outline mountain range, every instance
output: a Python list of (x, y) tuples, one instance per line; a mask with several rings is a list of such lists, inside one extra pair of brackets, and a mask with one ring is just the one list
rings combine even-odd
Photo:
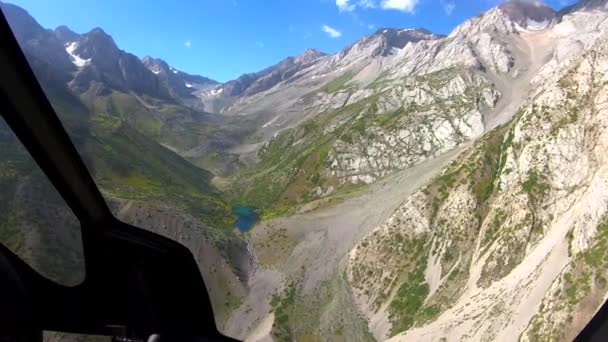
[[(446, 37), (424, 29), (381, 28), (331, 55), (312, 48), (269, 67), (224, 83), (178, 70), (159, 58), (136, 56), (120, 49), (100, 27), (80, 35), (63, 26), (45, 30), (24, 9), (5, 3), (0, 4), (28, 60), (115, 214), (125, 221), (179, 240), (193, 250), (211, 295), (218, 324), (225, 334), (250, 341), (289, 340), (398, 340), (411, 341), (492, 340), (572, 340), (608, 297), (608, 162), (604, 152), (608, 144), (608, 3), (604, 0), (585, 0), (556, 11), (538, 1), (507, 1), (460, 24)], [(73, 235), (56, 233), (48, 207), (29, 221), (23, 209), (28, 187), (35, 188), (41, 179), (23, 167), (0, 175), (0, 183), (8, 190), (2, 199), (3, 241), (51, 277), (61, 277), (61, 269), (77, 267), (70, 263), (49, 266), (41, 252), (58, 251), (73, 258), (79, 248)], [(245, 234), (233, 229), (232, 205), (249, 205), (261, 209), (261, 221)], [(9, 147), (17, 143), (2, 126), (2, 149), (21, 166), (25, 150)], [(37, 252), (40, 236), (51, 237), (50, 248)]]

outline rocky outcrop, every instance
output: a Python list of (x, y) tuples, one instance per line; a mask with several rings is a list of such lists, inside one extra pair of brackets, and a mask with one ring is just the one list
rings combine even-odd
[[(201, 76), (187, 74), (168, 66), (164, 61), (146, 58), (142, 61), (134, 55), (120, 49), (109, 35), (100, 28), (96, 28), (87, 33), (77, 34), (65, 26), (60, 26), (53, 30), (47, 30), (42, 27), (23, 9), (14, 5), (1, 3), (2, 8), (18, 41), (32, 64), (39, 70), (45, 70), (39, 75), (56, 81), (58, 86), (68, 83), (71, 89), (80, 95), (90, 90), (99, 94), (107, 94), (112, 91), (150, 96), (159, 99), (178, 102), (199, 110), (203, 107), (194, 95), (195, 91), (200, 91), (217, 84), (217, 82)], [(150, 70), (158, 71), (162, 69), (167, 71), (160, 74)]]
[(169, 92), (172, 98), (181, 99), (195, 99), (195, 92), (203, 91), (218, 84), (218, 82), (202, 76), (189, 74), (178, 70), (172, 67), (166, 62), (163, 60), (147, 56), (142, 59), (143, 65), (159, 79), (162, 87), (168, 89)]
[(376, 125), (367, 124), (365, 130), (347, 137), (343, 135), (334, 145), (328, 158), (329, 174), (347, 182), (357, 183), (359, 182), (370, 183), (397, 170), (401, 170), (447, 151), (464, 142), (479, 137), (484, 131), (482, 112), (493, 108), (498, 98), (498, 94), (486, 80), (463, 71), (447, 70), (440, 74), (430, 74), (416, 78), (398, 86), (386, 86), (386, 91), (382, 92), (375, 105), (375, 115), (382, 124)]
[[(569, 58), (557, 59), (556, 55), (540, 71), (536, 84), (527, 101), (509, 123), (486, 134), (434, 181), (406, 200), (390, 218), (366, 237), (350, 254), (348, 273), (360, 304), (367, 314), (377, 339), (394, 336), (395, 340), (439, 340), (443, 338), (530, 340), (546, 339), (572, 340), (604, 301), (608, 266), (604, 263), (605, 235), (608, 210), (608, 198), (605, 194), (608, 165), (601, 152), (607, 143), (608, 111), (604, 103), (608, 95), (605, 81), (608, 76), (608, 27), (602, 23), (606, 14), (596, 14), (601, 35), (590, 33), (587, 49)], [(577, 25), (578, 15), (590, 18), (586, 13), (574, 13), (563, 20), (570, 25)], [(557, 49), (566, 49), (570, 41), (558, 40)], [(585, 34), (585, 28), (579, 27), (578, 38)], [(405, 252), (408, 258), (398, 257)], [(391, 324), (374, 324), (383, 321)]]
[(158, 78), (143, 65), (139, 58), (118, 48), (112, 38), (100, 28), (96, 28), (88, 33), (82, 35), (78, 41), (68, 43), (68, 49), (80, 71), (75, 75), (74, 80), (69, 83), (74, 90), (85, 91), (89, 89), (93, 82), (99, 82), (110, 88), (127, 93), (131, 91), (140, 94), (144, 94), (163, 99), (171, 99), (168, 89), (161, 86)]
[(246, 96), (250, 96), (271, 88), (277, 84), (292, 77), (299, 71), (306, 68), (312, 64), (317, 60), (325, 56), (325, 54), (315, 49), (308, 49), (299, 55), (294, 57), (288, 57), (277, 64), (255, 73), (245, 74), (234, 80), (229, 81), (211, 91), (208, 95), (215, 95), (220, 94), (225, 97)]
[[(424, 30), (395, 30), (381, 29), (377, 33), (363, 38), (337, 54), (319, 61), (299, 78), (313, 82), (333, 73), (331, 80), (282, 110), (280, 115), (264, 126), (280, 127), (278, 120), (289, 123), (288, 114), (293, 112), (309, 118), (299, 118), (300, 127), (308, 127), (303, 135), (301, 129), (288, 130), (275, 135), (260, 148), (261, 160), (267, 159), (267, 150), (283, 149), (286, 155), (299, 151), (310, 154), (311, 146), (322, 140), (330, 140), (322, 148), (330, 147), (314, 180), (321, 179), (311, 187), (310, 199), (326, 196), (345, 185), (363, 183), (368, 184), (397, 171), (405, 169), (477, 138), (489, 129), (487, 118), (504, 109), (504, 103), (522, 101), (509, 95), (511, 91), (505, 84), (520, 82), (527, 88), (526, 78), (536, 71), (530, 51), (524, 48), (527, 43), (520, 37), (514, 17), (521, 21), (522, 11), (508, 15), (499, 7), (461, 25), (448, 37), (436, 36)], [(290, 135), (291, 145), (285, 145), (285, 135)], [(252, 103), (241, 100), (242, 107), (247, 108)], [(277, 95), (288, 93), (287, 89), (275, 91)]]
[(61, 40), (56, 37), (53, 31), (45, 29), (41, 26), (31, 17), (27, 11), (17, 6), (6, 3), (0, 3), (3, 12), (17, 40), (25, 53), (38, 63), (45, 63), (54, 68), (56, 73), (68, 73), (76, 69), (75, 68), (66, 52)]
[(413, 43), (425, 40), (439, 39), (443, 36), (434, 34), (425, 29), (404, 29), (382, 28), (371, 35), (365, 36), (341, 51), (334, 56), (334, 62), (352, 62), (364, 58), (370, 58), (392, 54), (406, 46), (409, 43)]

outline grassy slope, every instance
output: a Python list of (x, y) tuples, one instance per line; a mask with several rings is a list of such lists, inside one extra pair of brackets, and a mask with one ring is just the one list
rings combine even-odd
[(273, 325), (272, 334), (278, 341), (323, 341), (327, 340), (338, 341), (375, 341), (368, 329), (367, 322), (352, 303), (352, 295), (349, 290), (345, 276), (337, 273), (333, 279), (324, 283), (312, 293), (305, 294), (298, 284), (297, 280), (290, 282), (282, 292), (274, 295), (271, 302), (272, 310), (275, 316), (275, 320)]
[[(145, 106), (133, 95), (116, 92), (112, 92), (108, 95), (97, 96), (90, 100), (91, 96), (86, 94), (82, 97), (89, 108), (77, 108), (78, 115), (69, 115), (76, 107), (53, 102), (67, 127), (70, 134), (74, 140), (82, 140), (78, 150), (85, 159), (96, 181), (106, 196), (127, 199), (133, 199), (164, 203), (186, 210), (212, 227), (220, 229), (228, 234), (232, 216), (222, 194), (211, 184), (212, 174), (194, 165), (176, 153), (196, 145), (214, 130), (204, 125), (203, 115), (181, 106), (156, 100), (151, 98), (144, 98)], [(175, 151), (161, 145), (163, 143), (179, 150)], [(69, 127), (86, 127), (78, 131)]]
[[(76, 285), (84, 279), (84, 272), (78, 222), (58, 193), (5, 123), (1, 121), (0, 126), (0, 184), (0, 240), (5, 246), (18, 255), (43, 276), (65, 285)], [(58, 225), (64, 229), (55, 230)]]
[[(40, 78), (43, 88), (104, 195), (114, 198), (133, 199), (173, 206), (185, 210), (229, 240), (232, 233), (231, 224), (233, 217), (221, 193), (211, 185), (211, 174), (193, 165), (179, 155), (157, 143), (154, 138), (161, 139), (174, 121), (190, 128), (189, 134), (180, 134), (179, 130), (166, 137), (167, 141), (186, 147), (194, 141), (203, 121), (197, 121), (197, 114), (177, 105), (163, 104), (155, 115), (164, 120), (160, 126), (154, 124), (156, 119), (146, 119), (147, 110), (132, 96), (112, 93), (113, 111), (101, 106), (94, 106), (92, 111), (54, 79)], [(33, 264), (44, 263), (47, 255), (69, 255), (78, 248), (78, 239), (62, 229), (52, 233), (42, 226), (52, 227), (51, 221), (61, 225), (55, 213), (60, 213), (62, 218), (70, 212), (56, 202), (62, 199), (50, 200), (54, 192), (45, 178), (35, 167), (34, 163), (23, 148), (19, 146), (7, 127), (3, 125), (0, 129), (0, 152), (2, 156), (0, 178), (0, 204), (1, 216), (0, 237), (4, 243)], [(49, 246), (47, 253), (30, 253), (36, 241), (57, 241)], [(42, 198), (32, 197), (33, 192), (28, 189), (39, 189), (39, 193), (46, 195)], [(18, 187), (25, 195), (17, 196)], [(49, 267), (51, 277), (56, 268)], [(154, 99), (146, 99), (156, 105)], [(198, 124), (186, 124), (195, 120)], [(81, 259), (76, 255), (71, 259)], [(108, 99), (99, 97), (102, 102)]]
[(226, 147), (234, 144), (248, 134), (253, 129), (253, 125), (245, 120), (238, 120), (233, 118), (199, 112), (178, 104), (145, 96), (140, 96), (113, 91), (103, 95), (96, 95), (91, 91), (80, 96), (83, 101), (95, 116), (101, 114), (127, 124), (146, 137), (172, 150), (200, 168), (210, 170), (217, 174), (223, 174), (231, 172), (238, 166), (238, 157), (225, 152)]
[(346, 128), (340, 128), (330, 132), (324, 132), (324, 128), (332, 123), (345, 117), (353, 116), (361, 112), (364, 105), (363, 101), (309, 120), (298, 127), (282, 132), (263, 149), (261, 153), (262, 161), (251, 169), (242, 172), (236, 182), (244, 191), (240, 192), (237, 201), (254, 205), (265, 209), (269, 209), (276, 214), (286, 213), (296, 205), (308, 202), (313, 198), (311, 190), (325, 182), (332, 184), (335, 180), (322, 175), (329, 151), (333, 143)]
[(99, 112), (92, 120), (92, 132), (90, 142), (90, 149), (94, 159), (93, 169), (97, 183), (107, 194), (113, 197), (164, 202), (187, 210), (211, 225), (218, 227), (226, 227), (230, 218), (227, 205), (223, 200), (220, 193), (210, 184), (211, 174), (198, 168), (168, 149), (147, 138), (128, 124)]

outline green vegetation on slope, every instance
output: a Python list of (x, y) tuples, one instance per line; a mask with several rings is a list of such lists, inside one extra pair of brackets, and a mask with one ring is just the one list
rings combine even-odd
[(27, 157), (25, 149), (19, 144), (14, 135), (10, 133), (8, 126), (2, 120), (0, 130), (0, 163), (0, 240), (4, 245), (17, 254), (22, 254), (24, 246), (24, 238), (23, 233), (18, 229), (15, 214), (15, 203), (14, 198), (19, 179), (25, 175), (29, 174), (34, 165)]
[(544, 183), (536, 170), (530, 170), (527, 178), (522, 184), (522, 190), (530, 196), (532, 200), (532, 202), (536, 202), (538, 198), (543, 196), (549, 187)]
[(132, 199), (165, 204), (187, 211), (211, 227), (228, 236), (233, 216), (221, 193), (211, 185), (212, 174), (194, 165), (160, 143), (166, 143), (174, 148), (185, 149), (192, 147), (214, 131), (205, 125), (201, 115), (185, 107), (144, 96), (140, 98), (133, 95), (112, 91), (108, 95), (84, 94), (81, 98), (88, 108), (65, 89), (52, 88), (55, 94), (50, 98), (59, 116), (104, 195), (114, 198)]
[[(456, 95), (446, 99), (438, 99), (427, 105), (421, 106), (413, 102), (391, 111), (380, 113), (378, 102), (391, 97), (391, 89), (377, 89), (377, 93), (343, 107), (325, 112), (310, 118), (298, 126), (282, 131), (262, 148), (259, 154), (261, 159), (260, 163), (242, 172), (234, 178), (234, 201), (240, 203), (248, 203), (264, 209), (265, 217), (288, 214), (294, 211), (297, 206), (341, 191), (346, 188), (358, 185), (345, 176), (335, 173), (336, 165), (330, 166), (330, 162), (337, 160), (336, 156), (352, 150), (363, 155), (370, 144), (384, 141), (385, 133), (393, 134), (398, 130), (408, 127), (424, 126), (430, 129), (433, 121), (440, 117), (458, 117), (475, 108), (481, 92), (488, 85), (482, 84), (470, 83), (465, 90), (465, 100)], [(426, 88), (430, 94), (433, 89), (439, 89), (444, 87), (457, 77), (467, 80), (474, 76), (464, 69), (449, 69), (441, 72), (418, 77), (407, 78), (404, 82), (405, 86)], [(326, 92), (336, 91), (344, 87), (352, 77), (348, 72), (320, 89)], [(413, 156), (417, 153), (425, 155), (428, 151), (412, 151)]]
[(210, 125), (203, 125), (203, 115), (195, 112), (188, 108), (173, 103), (169, 103), (145, 96), (140, 97), (115, 91), (112, 91), (109, 95), (101, 96), (96, 96), (90, 107), (93, 114), (102, 113), (128, 124), (141, 134), (160, 143), (164, 143), (180, 150), (186, 150), (195, 146), (203, 139), (213, 134), (215, 129)]
[[(5, 123), (0, 121), (0, 195), (0, 242), (16, 254), (42, 275), (64, 285), (76, 285), (84, 279), (84, 272), (79, 227), (76, 219), (60, 196), (23, 146)], [(61, 229), (57, 232), (58, 225)]]
[(321, 91), (328, 93), (334, 93), (340, 90), (347, 88), (346, 85), (355, 75), (353, 72), (346, 72), (329, 82), (319, 89)]
[(211, 174), (193, 165), (176, 154), (145, 137), (125, 122), (98, 112), (92, 121), (92, 131), (90, 143), (91, 155), (94, 161), (92, 167), (94, 176), (99, 186), (110, 196), (126, 199), (135, 199), (168, 203), (186, 210), (214, 227), (224, 227), (228, 225), (231, 218), (228, 205), (224, 202), (219, 192), (210, 185)]
[(341, 127), (329, 132), (325, 132), (326, 128), (336, 122), (352, 116), (361, 111), (363, 103), (356, 103), (311, 119), (297, 127), (283, 131), (260, 151), (261, 162), (249, 170), (245, 170), (237, 177), (237, 188), (245, 190), (238, 193), (237, 202), (251, 204), (266, 210), (266, 215), (270, 213), (283, 214), (289, 213), (296, 205), (305, 203), (315, 198), (311, 190), (320, 185), (338, 187), (337, 179), (324, 173), (326, 160), (333, 144), (337, 138), (346, 128)]
[(341, 341), (371, 341), (375, 340), (368, 330), (367, 323), (354, 304), (351, 293), (346, 280), (345, 275), (337, 274), (332, 279), (325, 282), (318, 288), (309, 293), (304, 293), (300, 287), (301, 278), (292, 280), (282, 292), (273, 296), (271, 306), (275, 316), (273, 328), (273, 336), (279, 341), (324, 341), (328, 340)]
[(427, 265), (427, 256), (424, 256), (418, 261), (415, 269), (408, 275), (407, 280), (399, 287), (395, 296), (391, 302), (389, 308), (390, 318), (392, 323), (391, 332), (391, 336), (410, 328), (414, 323), (423, 306), (425, 300), (429, 293), (429, 287), (425, 280), (424, 275)]
[[(438, 258), (441, 265), (441, 277), (445, 279), (428, 299), (420, 281), (403, 283), (402, 287), (410, 288), (412, 292), (423, 299), (424, 307), (416, 306), (403, 309), (402, 313), (411, 312), (394, 327), (393, 334), (406, 330), (414, 324), (422, 323), (433, 318), (453, 305), (461, 294), (468, 278), (468, 270), (472, 261), (473, 251), (470, 247), (475, 244), (479, 236), (482, 225), (486, 220), (491, 220), (492, 228), (483, 234), (481, 246), (485, 246), (496, 239), (499, 234), (507, 230), (503, 225), (505, 221), (505, 214), (492, 206), (494, 196), (500, 190), (498, 180), (504, 169), (506, 157), (513, 140), (511, 123), (494, 130), (476, 143), (471, 152), (460, 161), (455, 161), (423, 191), (427, 198), (430, 221), (433, 232), (429, 240), (434, 242), (429, 254)], [(459, 213), (461, 217), (455, 218), (448, 216), (443, 207), (451, 202), (451, 195), (462, 196), (464, 191), (469, 193), (465, 196), (472, 196), (476, 203), (474, 211), (469, 213)], [(413, 271), (407, 279), (417, 279)], [(419, 280), (424, 281), (423, 274), (418, 274)], [(492, 281), (486, 274), (483, 281)], [(514, 263), (519, 259), (513, 258)]]
[(188, 161), (204, 169), (212, 170), (218, 174), (228, 174), (239, 164), (237, 156), (225, 152), (221, 146), (239, 141), (248, 135), (256, 127), (252, 118), (236, 118), (220, 115), (198, 112), (179, 104), (153, 98), (143, 95), (139, 96), (116, 91), (112, 91), (104, 95), (81, 95), (82, 100), (88, 105), (88, 110), (95, 116), (101, 114), (128, 125), (144, 136), (170, 149), (181, 156), (187, 156)]

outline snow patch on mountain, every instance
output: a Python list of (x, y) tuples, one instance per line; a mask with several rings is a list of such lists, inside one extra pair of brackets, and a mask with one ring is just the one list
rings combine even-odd
[(72, 42), (67, 44), (66, 45), (66, 51), (70, 56), (73, 64), (80, 68), (84, 67), (90, 63), (91, 59), (84, 59), (79, 56), (75, 53), (75, 51), (78, 47), (78, 42)]

